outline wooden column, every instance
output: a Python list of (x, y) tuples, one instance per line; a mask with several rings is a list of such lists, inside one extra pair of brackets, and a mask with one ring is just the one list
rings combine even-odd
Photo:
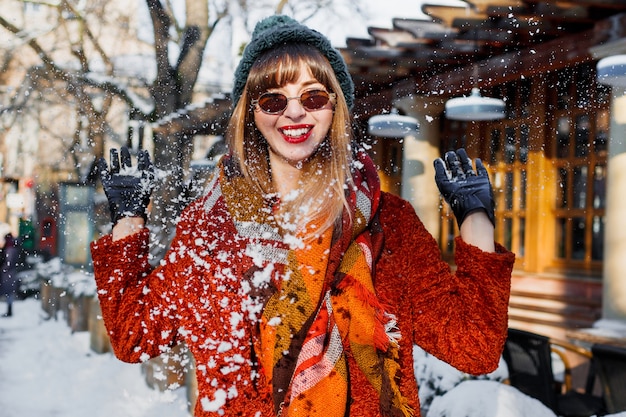
[(550, 122), (547, 117), (547, 99), (546, 89), (551, 87), (546, 85), (545, 76), (534, 77), (531, 101), (534, 105), (530, 109), (531, 115), (530, 119), (536, 122), (529, 125), (530, 135), (528, 161), (526, 165), (527, 173), (526, 208), (526, 226), (525, 249), (523, 270), (527, 272), (538, 273), (544, 272), (554, 261), (554, 249), (556, 245), (556, 236), (554, 211), (556, 203), (556, 188), (552, 185), (557, 183), (557, 171), (553, 163), (546, 155), (546, 144), (550, 143), (550, 139), (545, 133), (553, 131), (545, 128)]
[(614, 320), (621, 321), (626, 333), (626, 285), (624, 261), (626, 257), (626, 87), (613, 87), (609, 149), (609, 156), (607, 174), (607, 203), (605, 219), (605, 254), (603, 274), (603, 320)]
[(439, 191), (434, 180), (434, 172), (433, 161), (440, 156), (439, 147), (440, 118), (442, 114), (444, 103), (440, 99), (410, 95), (394, 102), (394, 106), (402, 110), (408, 115), (417, 119), (419, 123), (419, 130), (417, 136), (408, 136), (404, 138), (403, 147), (403, 162), (401, 196), (406, 200), (410, 201), (427, 230), (438, 240), (440, 233), (440, 212), (439, 208), (440, 202)]

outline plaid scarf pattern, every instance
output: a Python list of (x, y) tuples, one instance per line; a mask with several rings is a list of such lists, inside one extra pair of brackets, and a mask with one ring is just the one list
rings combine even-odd
[(238, 234), (237, 239), (245, 239), (246, 255), (253, 259), (253, 267), (243, 273), (242, 284), (249, 287), (253, 306), (246, 309), (259, 313), (254, 317), (258, 334), (253, 336), (253, 356), (257, 358), (262, 379), (270, 382), (275, 413), (280, 416), (348, 416), (349, 378), (347, 355), (352, 355), (360, 370), (379, 394), (380, 415), (386, 417), (406, 417), (414, 414), (397, 386), (399, 336), (394, 316), (378, 298), (374, 289), (375, 261), (382, 246), (382, 232), (377, 218), (380, 190), (378, 175), (370, 158), (363, 153), (357, 157), (358, 170), (353, 174), (354, 188), (346, 194), (350, 209), (344, 209), (340, 223), (317, 238), (308, 240), (282, 232), (274, 217), (271, 202), (252, 190), (228, 157), (219, 164), (219, 172), (209, 186), (206, 209), (210, 209), (222, 199)]

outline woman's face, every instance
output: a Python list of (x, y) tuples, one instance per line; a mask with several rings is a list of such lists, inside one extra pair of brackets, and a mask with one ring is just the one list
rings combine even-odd
[[(298, 166), (313, 155), (325, 138), (330, 128), (333, 116), (333, 99), (319, 110), (306, 110), (297, 99), (289, 99), (285, 109), (277, 114), (268, 114), (262, 111), (257, 104), (254, 110), (254, 119), (256, 126), (268, 143), (271, 167), (275, 169), (282, 165)], [(313, 90), (328, 91), (321, 83), (314, 78), (309, 68), (303, 63), (300, 68), (300, 76), (295, 82), (287, 84), (279, 88), (268, 90), (269, 93), (279, 93), (289, 98), (300, 97), (303, 93)]]

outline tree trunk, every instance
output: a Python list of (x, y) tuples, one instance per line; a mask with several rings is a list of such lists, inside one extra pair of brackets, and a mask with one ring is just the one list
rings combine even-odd
[[(169, 56), (170, 28), (172, 22), (158, 0), (146, 0), (153, 23), (155, 39), (155, 49), (157, 60), (157, 77), (151, 91), (155, 104), (155, 119), (167, 116), (191, 103), (193, 91), (200, 68), (205, 47), (210, 34), (208, 26), (209, 16), (208, 0), (186, 0), (186, 26), (183, 33), (178, 60), (175, 66), (170, 65)], [(150, 212), (150, 225), (154, 235), (152, 253), (158, 261), (168, 248), (174, 233), (176, 220), (181, 210), (180, 196), (193, 149), (190, 138), (178, 135), (159, 133), (154, 134), (154, 160), (156, 167), (167, 173), (153, 194), (153, 203)]]

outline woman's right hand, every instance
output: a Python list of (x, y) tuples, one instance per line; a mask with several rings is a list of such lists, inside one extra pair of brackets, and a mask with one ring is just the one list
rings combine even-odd
[(102, 184), (109, 203), (112, 223), (115, 227), (122, 218), (139, 218), (145, 223), (147, 216), (147, 207), (150, 201), (150, 195), (156, 184), (156, 171), (146, 150), (140, 150), (137, 159), (137, 169), (132, 168), (130, 153), (127, 147), (121, 147), (119, 157), (117, 149), (110, 149), (110, 171), (103, 157), (98, 162), (98, 167)]

